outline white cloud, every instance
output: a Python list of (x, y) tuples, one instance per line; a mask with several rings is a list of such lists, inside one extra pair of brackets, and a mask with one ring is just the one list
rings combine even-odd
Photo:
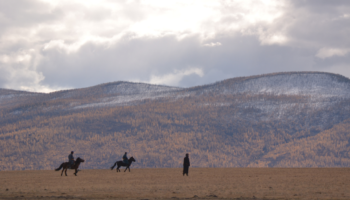
[(178, 86), (180, 81), (186, 76), (188, 76), (194, 74), (200, 76), (198, 77), (203, 77), (204, 73), (202, 69), (198, 68), (189, 68), (191, 69), (183, 70), (179, 70), (181, 71), (176, 70), (172, 73), (167, 74), (159, 76), (153, 75), (152, 74), (149, 83), (153, 84), (166, 85)]
[[(348, 61), (350, 45), (348, 23), (350, 9), (346, 4), (336, 3), (331, 4), (324, 1), (256, 0), (225, 0), (221, 1), (203, 0), (181, 0), (175, 1), (153, 0), (130, 0), (124, 1), (102, 0), (62, 0), (58, 1), (46, 0), (36, 0), (32, 1), (2, 1), (0, 9), (0, 86), (15, 89), (27, 89), (33, 91), (46, 91), (74, 87), (84, 87), (108, 81), (126, 80), (137, 80), (160, 84), (188, 86), (207, 83), (234, 76), (250, 75), (277, 71), (290, 71), (296, 68), (286, 66), (297, 63), (300, 69), (325, 70), (331, 66), (342, 65)], [(217, 71), (215, 78), (209, 71)], [(316, 61), (319, 68), (312, 68)], [(315, 55), (321, 59), (314, 59)], [(332, 57), (336, 59), (324, 59)]]
[(261, 43), (264, 45), (269, 45), (278, 44), (282, 45), (287, 43), (288, 41), (288, 40), (287, 36), (286, 36), (282, 34), (278, 34), (274, 33), (271, 35), (263, 33), (264, 34), (261, 34), (259, 38), (260, 38)]
[(350, 49), (348, 48), (343, 49), (335, 48), (322, 48), (317, 52), (316, 57), (322, 58), (323, 59), (335, 56), (344, 56), (350, 52)]
[(178, 39), (199, 34), (203, 40), (209, 39), (224, 31), (229, 32), (261, 34), (257, 31), (254, 31), (254, 26), (262, 23), (271, 24), (274, 20), (282, 15), (284, 3), (276, 0), (262, 0), (258, 1), (252, 0), (241, 1), (237, 0), (231, 1), (225, 1), (197, 0), (191, 1), (187, 0), (171, 1), (130, 1), (124, 2), (103, 0), (99, 1), (86, 0), (82, 1), (81, 0), (69, 1), (63, 0), (58, 3), (54, 1), (41, 0), (47, 6), (43, 9), (49, 12), (57, 10), (63, 13), (58, 15), (57, 19), (46, 21), (40, 19), (35, 23), (23, 30), (18, 27), (13, 27), (8, 30), (6, 34), (2, 35), (2, 39), (14, 39), (21, 38), (33, 42), (40, 42), (44, 48), (52, 47), (61, 48), (69, 52), (77, 51), (84, 44), (90, 42), (97, 42), (106, 44), (115, 42), (127, 36), (130, 38), (153, 37), (163, 37), (167, 35), (176, 35)]
[[(2, 87), (5, 88), (13, 88), (21, 90), (37, 92), (49, 92), (53, 90), (49, 86), (45, 86), (40, 83), (45, 78), (41, 72), (38, 72), (34, 66), (36, 66), (40, 59), (40, 55), (32, 49), (28, 49), (30, 50), (16, 52), (8, 55), (6, 54), (0, 55), (0, 73), (2, 72), (4, 76), (0, 75), (0, 79), (6, 80)], [(57, 89), (62, 89), (60, 88), (54, 88)]]
[[(242, 1), (238, 0), (228, 1), (194, 0), (165, 1), (161, 0), (148, 1), (144, 0), (139, 1), (81, 0), (63, 0), (59, 1), (43, 0), (28, 2), (25, 10), (10, 2), (5, 3), (11, 9), (18, 9), (8, 13), (0, 8), (0, 27), (2, 24), (2, 31), (0, 31), (0, 52), (5, 52), (0, 58), (3, 67), (14, 76), (22, 76), (20, 71), (25, 72), (33, 78), (27, 77), (16, 83), (11, 81), (1, 87), (11, 87), (15, 89), (25, 89), (39, 91), (49, 91), (48, 87), (52, 87), (52, 90), (62, 87), (56, 86), (43, 86), (39, 84), (48, 76), (37, 70), (37, 66), (43, 59), (50, 64), (50, 52), (61, 52), (59, 56), (74, 56), (77, 60), (85, 58), (79, 58), (81, 49), (84, 45), (91, 44), (100, 46), (104, 49), (113, 48), (123, 43), (146, 38), (153, 39), (171, 36), (181, 40), (191, 37), (199, 37), (199, 42), (208, 47), (221, 46), (221, 42), (210, 42), (219, 34), (262, 34), (254, 28), (260, 24), (270, 24), (282, 14), (284, 3), (277, 0), (250, 0)], [(186, 66), (181, 66), (177, 69), (168, 69), (164, 74), (151, 77), (151, 83), (178, 84), (183, 77), (193, 73), (201, 77), (204, 72), (194, 67), (187, 70), (179, 70)], [(72, 66), (83, 70), (85, 66)], [(133, 77), (129, 79), (140, 79), (140, 77)], [(21, 67), (15, 65), (22, 62)], [(271, 40), (271, 44), (277, 40)], [(29, 83), (23, 83), (26, 79)]]
[(206, 46), (211, 47), (217, 46), (219, 46), (223, 45), (219, 42), (210, 42), (212, 43), (207, 43), (202, 46)]

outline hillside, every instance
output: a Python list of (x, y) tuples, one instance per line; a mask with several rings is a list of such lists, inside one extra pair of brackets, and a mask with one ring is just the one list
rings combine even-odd
[(126, 151), (137, 159), (133, 167), (180, 167), (185, 153), (190, 152), (191, 166), (198, 167), (267, 167), (342, 167), (349, 166), (348, 139), (345, 131), (350, 119), (350, 79), (339, 75), (320, 72), (290, 72), (229, 79), (215, 83), (191, 88), (181, 88), (139, 83), (121, 82), (108, 83), (86, 88), (63, 91), (46, 94), (0, 89), (0, 170), (37, 169), (52, 169), (67, 159), (68, 154), (72, 150), (85, 159), (84, 168), (109, 168)]
[(268, 167), (270, 163), (274, 163), (274, 166), (279, 167), (312, 167), (316, 166), (321, 167), (327, 167), (350, 166), (350, 120), (348, 119), (328, 130), (322, 132), (317, 135), (283, 144), (265, 155), (254, 163), (249, 164), (252, 167)]

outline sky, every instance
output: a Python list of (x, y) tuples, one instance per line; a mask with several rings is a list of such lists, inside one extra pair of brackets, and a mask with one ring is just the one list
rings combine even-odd
[(337, 73), (350, 78), (350, 0), (224, 0), (220, 1), (212, 0), (147, 0), (17, 0), (15, 1), (0, 1), (0, 88), (40, 92), (51, 92), (59, 90), (93, 86), (98, 84), (117, 81), (129, 81), (183, 87), (189, 87), (211, 83), (230, 78), (288, 71), (319, 71)]

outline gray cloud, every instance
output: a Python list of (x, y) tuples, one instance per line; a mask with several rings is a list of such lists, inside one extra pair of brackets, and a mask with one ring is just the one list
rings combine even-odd
[(46, 79), (41, 82), (47, 85), (54, 85), (68, 87), (84, 87), (100, 83), (121, 80), (138, 80), (142, 82), (149, 82), (152, 75), (160, 76), (173, 73), (191, 68), (198, 68), (203, 70), (203, 77), (193, 73), (185, 76), (178, 82), (178, 86), (186, 87), (209, 83), (232, 77), (242, 76), (288, 70), (293, 71), (312, 70), (313, 56), (305, 57), (305, 55), (299, 55), (296, 48), (277, 45), (260, 45), (258, 38), (251, 36), (240, 36), (216, 38), (223, 45), (212, 47), (207, 47), (202, 45), (197, 37), (192, 37), (179, 41), (174, 37), (167, 37), (152, 39), (136, 39), (122, 43), (106, 49), (92, 44), (87, 44), (82, 47), (78, 53), (66, 55), (68, 54), (54, 50), (47, 51), (43, 53), (46, 60), (41, 63), (38, 70), (42, 72)]
[[(0, 39), (0, 87), (41, 91), (47, 91), (66, 88), (86, 87), (102, 83), (121, 80), (156, 83), (186, 87), (210, 83), (228, 78), (284, 71), (325, 71), (342, 74), (350, 78), (350, 37), (350, 30), (348, 25), (350, 20), (350, 3), (344, 1), (283, 1), (284, 5), (264, 5), (261, 1), (255, 9), (250, 9), (255, 2), (245, 5), (239, 2), (210, 5), (210, 1), (200, 5), (203, 18), (188, 24), (184, 21), (178, 21), (171, 16), (179, 16), (185, 3), (172, 10), (174, 6), (145, 4), (135, 1), (114, 3), (114, 1), (107, 1), (97, 5), (86, 5), (76, 1), (65, 2), (58, 5), (34, 1), (5, 1), (0, 3)], [(195, 9), (194, 14), (187, 17), (189, 21), (195, 19)], [(261, 16), (254, 15), (261, 10)], [(168, 25), (163, 18), (170, 20)], [(186, 15), (186, 6), (182, 10)], [(278, 10), (281, 14), (277, 15)]]

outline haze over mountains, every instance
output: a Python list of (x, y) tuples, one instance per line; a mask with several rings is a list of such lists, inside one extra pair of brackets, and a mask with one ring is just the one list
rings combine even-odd
[(116, 160), (120, 160), (125, 150), (137, 160), (132, 167), (181, 167), (185, 153), (190, 153), (191, 166), (197, 167), (350, 167), (350, 88), (350, 80), (340, 75), (320, 72), (290, 72), (229, 79), (217, 83), (189, 88), (181, 88), (139, 83), (121, 82), (108, 83), (86, 88), (62, 91), (46, 94), (0, 89), (0, 170), (43, 169), (53, 169), (66, 160), (70, 151), (75, 150), (75, 157), (80, 156), (86, 160), (82, 168), (109, 168)]

